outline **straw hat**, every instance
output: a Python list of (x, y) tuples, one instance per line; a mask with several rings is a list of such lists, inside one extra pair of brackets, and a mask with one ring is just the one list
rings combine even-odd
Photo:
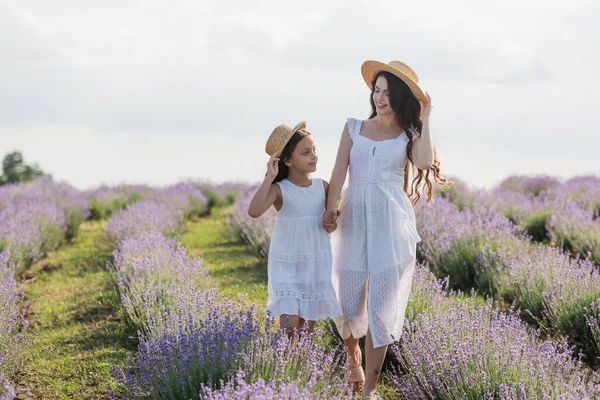
[(372, 60), (368, 60), (363, 63), (361, 69), (362, 75), (368, 87), (372, 90), (372, 82), (375, 76), (381, 71), (386, 71), (396, 76), (405, 82), (415, 96), (420, 101), (426, 101), (426, 97), (424, 93), (418, 85), (418, 76), (409, 66), (399, 61), (391, 61), (387, 64)]
[(296, 131), (306, 129), (306, 121), (302, 121), (293, 128), (285, 124), (282, 124), (276, 127), (271, 134), (268, 139), (265, 148), (266, 153), (271, 156), (273, 156), (281, 152), (284, 148)]

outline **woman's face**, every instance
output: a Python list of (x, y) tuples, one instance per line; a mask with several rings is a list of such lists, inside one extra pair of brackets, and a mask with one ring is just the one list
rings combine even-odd
[(375, 105), (377, 114), (380, 115), (385, 115), (393, 112), (390, 105), (389, 98), (388, 85), (386, 80), (384, 76), (379, 76), (376, 81), (373, 93), (373, 101)]

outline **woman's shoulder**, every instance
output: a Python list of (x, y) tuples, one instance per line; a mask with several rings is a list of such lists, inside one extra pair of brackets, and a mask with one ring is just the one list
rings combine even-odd
[(347, 129), (349, 134), (351, 138), (354, 138), (358, 133), (360, 129), (360, 127), (363, 122), (363, 120), (351, 117), (349, 117), (346, 122), (345, 129)]
[(351, 117), (348, 117), (347, 120), (346, 124), (350, 125), (353, 124), (360, 124), (367, 120)]

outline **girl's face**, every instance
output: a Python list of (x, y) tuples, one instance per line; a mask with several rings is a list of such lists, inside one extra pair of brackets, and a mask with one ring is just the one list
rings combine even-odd
[(373, 102), (375, 103), (376, 109), (378, 115), (386, 115), (393, 112), (390, 105), (389, 100), (389, 95), (387, 82), (384, 76), (379, 76), (376, 81), (373, 93)]
[(315, 172), (317, 164), (318, 158), (316, 151), (315, 143), (313, 138), (311, 135), (307, 135), (297, 144), (289, 159), (285, 163), (288, 167), (292, 167), (303, 173), (308, 173)]

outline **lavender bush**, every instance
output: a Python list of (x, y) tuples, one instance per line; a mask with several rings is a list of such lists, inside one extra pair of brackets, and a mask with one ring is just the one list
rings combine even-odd
[(549, 333), (557, 332), (568, 337), (571, 343), (575, 345), (577, 351), (581, 351), (592, 361), (600, 355), (600, 349), (597, 345), (587, 319), (594, 314), (591, 305), (600, 298), (600, 271), (589, 261), (571, 258), (565, 253), (558, 249), (545, 246), (536, 246), (529, 252), (512, 255), (507, 263), (509, 274), (503, 284), (506, 293), (513, 298), (538, 321), (543, 329)]
[(0, 248), (10, 247), (12, 259), (21, 270), (25, 269), (31, 264), (44, 256), (46, 252), (57, 247), (64, 241), (68, 223), (64, 212), (54, 204), (35, 199), (16, 199), (0, 211)]
[(63, 241), (76, 235), (80, 223), (87, 215), (88, 211), (86, 202), (82, 194), (70, 186), (65, 184), (55, 183), (46, 179), (40, 179), (31, 182), (0, 187), (0, 249), (10, 245), (12, 258), (22, 270), (45, 255), (46, 252), (59, 246)]
[(562, 205), (560, 210), (552, 215), (548, 221), (547, 226), (551, 239), (560, 247), (570, 252), (575, 255), (578, 254), (583, 258), (590, 257), (596, 264), (600, 264), (600, 220), (594, 217), (594, 211), (590, 209), (587, 210), (582, 208), (574, 201), (568, 201)]
[(135, 238), (150, 233), (158, 232), (168, 235), (173, 235), (179, 232), (183, 228), (184, 218), (184, 213), (180, 210), (176, 209), (169, 204), (154, 200), (149, 199), (133, 204), (127, 208), (116, 213), (110, 218), (107, 229), (110, 236), (117, 240), (123, 240), (127, 238)]
[(109, 265), (116, 278), (122, 302), (128, 321), (145, 333), (150, 333), (163, 324), (159, 322), (161, 316), (165, 311), (186, 313), (189, 309), (181, 309), (181, 301), (191, 297), (195, 290), (205, 290), (214, 286), (200, 260), (189, 257), (186, 251), (175, 239), (168, 238), (157, 232), (123, 240), (118, 249), (114, 251), (114, 263)]
[(15, 278), (15, 272), (16, 268), (11, 260), (10, 251), (11, 250), (7, 249), (0, 252), (0, 304), (2, 311), (0, 314), (0, 398), (14, 398), (14, 390), (7, 377), (12, 375), (16, 370), (20, 351), (23, 345), (24, 333), (27, 324), (24, 318), (24, 311), (22, 305), (23, 296), (18, 290)]
[(311, 400), (316, 398), (314, 393), (310, 384), (303, 387), (298, 382), (288, 381), (278, 384), (274, 382), (266, 382), (262, 379), (250, 384), (245, 381), (245, 375), (244, 371), (240, 369), (237, 373), (235, 378), (226, 383), (222, 382), (221, 389), (213, 389), (209, 387), (203, 390), (201, 394), (203, 399), (210, 400), (228, 400), (232, 399), (245, 400), (273, 400), (277, 399), (286, 400)]
[(16, 398), (16, 393), (14, 388), (10, 382), (11, 381), (6, 380), (4, 376), (0, 371), (0, 400), (12, 400)]
[(161, 335), (147, 337), (141, 336), (138, 350), (134, 358), (130, 358), (129, 367), (124, 370), (115, 372), (121, 381), (123, 394), (128, 398), (154, 398), (187, 399), (198, 398), (201, 391), (207, 386), (216, 388), (221, 381), (228, 380), (230, 371), (239, 368), (240, 355), (246, 351), (252, 341), (260, 333), (260, 327), (256, 313), (253, 308), (247, 308), (237, 303), (225, 300), (216, 302), (213, 298), (199, 298), (200, 302), (196, 308), (208, 313), (199, 317), (192, 312), (166, 320), (167, 326)]
[(545, 175), (531, 176), (517, 176), (508, 177), (499, 184), (499, 188), (502, 190), (518, 192), (533, 196), (538, 196), (541, 194), (561, 185), (560, 181), (554, 177)]
[(245, 381), (246, 375), (244, 371), (240, 369), (236, 374), (235, 378), (224, 384), (220, 390), (215, 390), (208, 388), (202, 392), (202, 398), (209, 400), (226, 400), (230, 399), (249, 400), (301, 400), (330, 399), (332, 400), (353, 398), (347, 393), (341, 396), (334, 395), (328, 392), (324, 393), (320, 392), (315, 388), (317, 380), (315, 375), (306, 385), (297, 381), (287, 380), (283, 383), (267, 382), (263, 379), (259, 379), (253, 383), (248, 383)]
[(90, 213), (89, 218), (93, 220), (101, 220), (109, 217), (115, 212), (125, 208), (131, 204), (139, 201), (150, 196), (153, 191), (150, 187), (143, 185), (120, 185), (115, 187), (103, 186), (85, 192), (85, 196), (88, 202), (90, 209)]
[(196, 184), (189, 182), (187, 183), (183, 182), (153, 191), (153, 194), (149, 198), (161, 203), (170, 205), (175, 210), (182, 213), (187, 218), (204, 214), (207, 210), (208, 205), (208, 201), (200, 187)]
[(572, 350), (565, 341), (557, 342), (542, 339), (537, 331), (531, 330), (511, 312), (506, 314), (493, 307), (491, 301), (478, 307), (472, 300), (455, 301), (454, 306), (444, 312), (422, 313), (413, 321), (409, 323), (403, 335), (401, 344), (392, 346), (392, 351), (401, 362), (402, 369), (409, 373), (403, 374), (399, 368), (390, 377), (404, 398), (417, 399), (455, 399), (459, 398), (480, 399), (513, 399), (534, 398), (565, 399), (593, 399), (600, 395), (599, 377), (597, 373), (591, 374), (584, 369), (581, 361), (571, 358)]
[(450, 286), (467, 292), (474, 287), (482, 294), (493, 294), (496, 290), (494, 281), (498, 275), (502, 273), (502, 254), (499, 249), (518, 249), (521, 245), (519, 229), (495, 210), (482, 207), (473, 210), (469, 209), (459, 210), (457, 206), (443, 199), (437, 199), (433, 205), (418, 207), (417, 212), (417, 228), (423, 240), (417, 247), (419, 258), (429, 264), (433, 272), (439, 277), (450, 276)]
[(242, 239), (256, 249), (259, 254), (264, 257), (268, 256), (268, 251), (270, 243), (270, 235), (272, 231), (276, 215), (276, 211), (272, 207), (262, 216), (256, 219), (249, 216), (247, 212), (249, 204), (257, 188), (253, 186), (250, 190), (240, 193), (234, 207), (231, 217), (231, 224), (239, 233)]
[(268, 323), (265, 332), (261, 335), (257, 336), (246, 353), (242, 354), (241, 361), (244, 371), (244, 376), (247, 383), (263, 381), (275, 386), (283, 386), (289, 382), (294, 382), (296, 387), (309, 387), (316, 397), (323, 398), (346, 398), (350, 396), (349, 388), (346, 382), (347, 366), (345, 352), (339, 347), (329, 349), (318, 343), (318, 339), (324, 334), (320, 329), (312, 333), (307, 332), (305, 327), (297, 331), (291, 339), (284, 330), (278, 331), (272, 330)]

